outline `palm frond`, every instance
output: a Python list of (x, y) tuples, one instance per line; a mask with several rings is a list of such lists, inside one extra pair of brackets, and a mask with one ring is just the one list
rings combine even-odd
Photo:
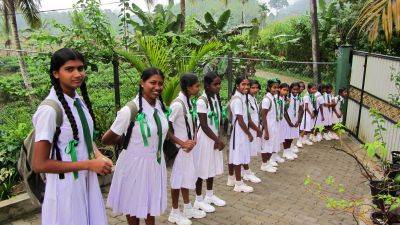
[(227, 24), (231, 15), (231, 11), (230, 10), (226, 10), (226, 11), (222, 13), (222, 14), (219, 18), (216, 25), (217, 29), (223, 30)]
[(142, 58), (141, 58), (134, 53), (132, 53), (128, 51), (120, 49), (116, 49), (115, 52), (126, 61), (132, 65), (139, 73), (142, 73), (145, 68), (147, 67)]
[(162, 94), (164, 103), (168, 106), (170, 105), (173, 100), (174, 99), (175, 99), (179, 92), (180, 88), (179, 89), (180, 76), (175, 76), (168, 80), (168, 81), (164, 86), (164, 88)]
[(149, 37), (142, 37), (138, 39), (138, 42), (141, 49), (144, 53), (147, 59), (150, 66), (159, 68), (159, 69), (163, 71), (163, 72), (168, 78), (171, 74), (172, 70), (171, 66), (169, 59), (171, 58), (167, 49), (162, 45), (153, 38), (155, 37), (151, 37), (147, 36)]
[(195, 69), (200, 60), (207, 54), (212, 51), (215, 50), (221, 46), (221, 43), (216, 41), (213, 41), (206, 44), (205, 44), (197, 50), (194, 50), (191, 54), (191, 55), (190, 59), (186, 65), (187, 66), (180, 69), (184, 69), (184, 71), (180, 71), (181, 73), (188, 72), (194, 72)]
[(41, 21), (39, 12), (40, 4), (40, 0), (17, 0), (19, 1), (15, 1), (16, 7), (17, 10), (21, 11), (23, 16), (30, 27), (35, 28), (39, 28), (41, 25)]

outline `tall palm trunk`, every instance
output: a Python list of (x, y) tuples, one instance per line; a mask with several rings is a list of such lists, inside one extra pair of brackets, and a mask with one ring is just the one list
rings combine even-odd
[(185, 27), (185, 23), (186, 9), (186, 4), (185, 0), (180, 0), (180, 7), (182, 18), (181, 22), (180, 27), (181, 32), (183, 32)]
[(316, 0), (310, 0), (310, 11), (312, 31), (311, 35), (312, 47), (313, 68), (313, 78), (315, 83), (321, 83), (321, 77), (319, 71), (318, 64), (315, 62), (319, 62), (319, 42), (318, 25), (317, 8), (317, 4)]
[[(23, 80), (26, 89), (30, 92), (33, 90), (32, 87), (27, 71), (25, 62), (23, 57), (23, 53), (21, 50), (21, 46), (19, 37), (17, 24), (16, 17), (15, 5), (14, 1), (10, 0), (9, 4), (11, 16), (11, 24), (15, 46), (18, 51), (17, 54), (19, 62), (20, 70)], [(29, 97), (31, 101), (33, 100), (30, 94)]]

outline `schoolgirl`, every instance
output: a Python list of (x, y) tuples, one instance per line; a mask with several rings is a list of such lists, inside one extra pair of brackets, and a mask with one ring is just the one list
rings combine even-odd
[[(103, 200), (98, 181), (97, 174), (107, 174), (111, 173), (112, 162), (100, 153), (93, 141), (93, 136), (95, 124), (95, 120), (86, 88), (85, 77), (85, 60), (82, 54), (73, 49), (63, 48), (54, 53), (51, 58), (50, 69), (51, 88), (49, 94), (46, 98), (45, 102), (54, 102), (54, 106), (42, 104), (35, 113), (32, 120), (35, 131), (35, 140), (32, 164), (35, 173), (46, 173), (46, 181), (45, 194), (42, 209), (42, 225), (104, 225), (108, 224)], [(55, 107), (59, 107), (62, 114), (62, 122), (59, 128), (56, 124), (57, 111)], [(80, 88), (83, 99), (76, 92)]]
[(234, 91), (228, 107), (231, 113), (232, 135), (231, 133), (229, 152), (229, 162), (228, 166), (229, 172), (227, 186), (234, 186), (234, 191), (239, 192), (252, 192), (253, 188), (247, 185), (242, 181), (241, 174), (241, 167), (244, 166), (244, 175), (255, 176), (254, 174), (248, 174), (250, 159), (250, 144), (253, 140), (253, 136), (250, 132), (250, 127), (258, 129), (256, 125), (251, 121), (248, 102), (249, 79), (241, 76), (236, 78)]
[[(196, 199), (194, 205), (195, 209), (200, 209), (208, 213), (216, 210), (211, 204), (219, 206), (225, 206), (226, 202), (215, 195), (213, 189), (213, 185), (214, 177), (223, 174), (223, 156), (222, 151), (225, 146), (220, 135), (222, 115), (221, 110), (222, 109), (219, 94), (221, 86), (221, 78), (214, 72), (207, 72), (204, 77), (204, 93), (199, 98), (197, 102), (197, 109), (200, 125), (197, 136), (197, 143), (194, 150), (194, 157), (196, 172), (198, 178), (196, 182)], [(203, 180), (206, 180), (207, 190), (204, 200), (202, 194), (202, 186)]]
[[(206, 216), (205, 212), (201, 210), (193, 208), (189, 199), (189, 189), (195, 189), (195, 185), (197, 178), (194, 164), (193, 149), (196, 143), (195, 139), (197, 127), (197, 115), (190, 98), (198, 94), (200, 87), (197, 75), (188, 73), (181, 76), (180, 83), (181, 91), (176, 99), (172, 103), (170, 107), (171, 113), (169, 117), (170, 127), (173, 131), (171, 137), (179, 149), (172, 168), (171, 183), (172, 209), (169, 216), (168, 221), (180, 225), (190, 225), (191, 223), (190, 218), (202, 218)], [(184, 205), (183, 214), (179, 209), (178, 204), (180, 191), (182, 194)]]
[[(121, 152), (117, 161), (107, 201), (107, 205), (116, 213), (120, 213), (126, 215), (127, 220), (130, 225), (139, 224), (139, 219), (144, 217), (146, 224), (155, 224), (155, 216), (161, 215), (165, 210), (167, 206), (167, 175), (166, 166), (163, 152), (162, 154), (163, 143), (168, 131), (168, 121), (165, 114), (166, 110), (161, 97), (164, 81), (164, 75), (158, 68), (147, 68), (142, 73), (138, 95), (118, 112), (115, 120), (102, 139), (103, 143), (109, 145), (119, 143), (125, 133), (127, 144), (126, 149)], [(137, 114), (132, 116), (136, 110)], [(192, 147), (188, 143), (188, 147)]]
[(304, 144), (309, 145), (313, 145), (313, 142), (311, 141), (309, 136), (314, 128), (315, 123), (315, 119), (317, 115), (318, 111), (316, 110), (317, 106), (317, 101), (315, 95), (317, 91), (317, 86), (313, 83), (309, 83), (308, 86), (308, 95), (303, 96), (304, 107), (304, 111), (301, 124), (300, 127), (301, 133), (301, 137), (300, 137), (303, 143)]
[(298, 151), (297, 146), (291, 146), (293, 139), (299, 138), (299, 128), (301, 121), (303, 112), (303, 108), (301, 99), (298, 94), (299, 90), (299, 83), (295, 82), (290, 85), (290, 94), (288, 98), (288, 102), (287, 106), (285, 110), (285, 122), (284, 126), (285, 136), (285, 141), (283, 145), (284, 148), (283, 157), (292, 160), (298, 157), (296, 154)]
[[(333, 104), (334, 104), (333, 108), (332, 123), (335, 124), (342, 123), (343, 119), (343, 111), (344, 101), (347, 96), (347, 90), (344, 88), (340, 88), (338, 92), (338, 96), (335, 96), (333, 99)], [(333, 133), (334, 139), (338, 139), (339, 137), (336, 135), (338, 134)]]
[(258, 135), (257, 130), (253, 129), (249, 129), (253, 137), (253, 142), (250, 143), (251, 149), (250, 155), (253, 156), (257, 156), (258, 152), (259, 154), (261, 150), (261, 127), (259, 103), (257, 101), (256, 97), (261, 87), (260, 83), (256, 80), (250, 80), (250, 87), (248, 96), (249, 104), (249, 110), (251, 119), (256, 126), (257, 126), (259, 133)]
[[(308, 94), (307, 91), (306, 89), (305, 91), (305, 83), (302, 81), (300, 81), (298, 82), (299, 86), (299, 90), (298, 95), (300, 99), (301, 105), (303, 108), (304, 111), (304, 102), (303, 100), (304, 96)], [(298, 148), (302, 148), (303, 147), (303, 143), (301, 135), (300, 134), (299, 138), (298, 138), (295, 146)], [(301, 133), (301, 130), (299, 125), (299, 133)]]
[(318, 142), (322, 141), (323, 138), (322, 133), (320, 129), (324, 127), (325, 119), (325, 115), (323, 109), (326, 103), (323, 95), (326, 91), (326, 86), (322, 84), (318, 84), (318, 90), (315, 94), (316, 100), (316, 115), (314, 127), (313, 132), (314, 133), (310, 135), (310, 140), (315, 141), (313, 142)]
[(280, 114), (278, 105), (274, 96), (279, 88), (280, 82), (278, 78), (267, 80), (267, 92), (261, 103), (261, 118), (263, 126), (263, 131), (262, 148), (261, 153), (262, 161), (261, 170), (267, 172), (274, 173), (278, 170), (276, 169), (277, 163), (271, 159), (272, 154), (278, 151), (280, 147), (280, 136), (278, 132), (278, 125)]
[(334, 105), (332, 93), (333, 88), (332, 84), (329, 83), (325, 85), (325, 87), (326, 91), (323, 96), (325, 102), (323, 106), (324, 120), (325, 131), (323, 135), (324, 140), (329, 140), (336, 139), (336, 136), (332, 133), (333, 115), (333, 109)]

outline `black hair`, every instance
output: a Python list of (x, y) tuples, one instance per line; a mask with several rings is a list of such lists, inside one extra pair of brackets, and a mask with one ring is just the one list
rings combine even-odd
[[(162, 71), (156, 68), (152, 68), (154, 67), (150, 68), (144, 69), (141, 75), (141, 81), (145, 81), (152, 77), (152, 76), (157, 75), (161, 76), (164, 80), (164, 75)], [(140, 84), (139, 89), (139, 107), (138, 114), (142, 112), (143, 110), (142, 104), (143, 90), (142, 86)], [(162, 96), (160, 94), (159, 98), (163, 112), (165, 112), (167, 111), (165, 106), (163, 102)]]
[[(71, 60), (77, 60), (81, 61), (86, 68), (86, 62), (83, 55), (79, 52), (74, 49), (68, 48), (62, 48), (53, 53), (50, 63), (50, 68), (49, 72), (52, 86), (53, 86), (56, 93), (57, 97), (61, 104), (70, 123), (73, 134), (74, 140), (79, 141), (78, 129), (76, 121), (68, 104), (64, 96), (63, 91), (61, 87), (60, 80), (55, 77), (53, 73), (60, 70), (61, 67), (67, 62)], [(86, 105), (92, 118), (94, 127), (96, 127), (95, 117), (93, 112), (92, 107), (87, 91), (86, 83), (87, 82), (83, 81), (80, 87), (81, 92), (84, 102)], [(54, 139), (57, 140), (58, 136)]]
[(332, 89), (333, 87), (334, 86), (330, 83), (326, 83), (328, 84), (325, 84), (325, 88), (329, 88)]
[(296, 86), (300, 88), (300, 82), (294, 82), (292, 83), (291, 84), (289, 88), (291, 92), (292, 88), (296, 87)]
[(339, 89), (338, 92), (339, 95), (343, 93), (343, 92), (347, 90), (347, 89), (343, 87)]
[(317, 86), (316, 85), (316, 84), (311, 82), (309, 84), (308, 82), (307, 88), (310, 89)]
[[(284, 88), (288, 88), (289, 89), (290, 88), (288, 84), (286, 83), (281, 83), (279, 87), (280, 89)], [(283, 97), (286, 99), (287, 97), (287, 95)]]
[[(207, 90), (208, 88), (215, 79), (219, 77), (219, 76), (216, 72), (212, 71), (210, 71), (205, 74), (203, 80), (204, 78), (204, 89)], [(209, 104), (208, 104), (212, 112), (213, 110), (214, 112), (214, 107), (212, 103), (211, 99), (207, 91), (205, 91)], [(218, 104), (221, 110), (222, 110), (222, 107), (219, 93), (216, 93), (216, 97), (217, 97)]]
[(187, 98), (187, 103), (190, 111), (191, 109), (192, 111), (192, 107), (190, 101), (190, 97), (188, 93), (188, 87), (190, 87), (194, 85), (199, 82), (197, 75), (190, 73), (185, 73), (187, 74), (183, 74), (180, 79), (180, 86), (182, 91), (185, 95)]
[(235, 81), (235, 85), (232, 91), (232, 96), (234, 95), (237, 89), (240, 84), (241, 83), (245, 80), (248, 79), (244, 76), (239, 76), (237, 77), (236, 77)]
[(257, 85), (260, 90), (261, 90), (261, 85), (257, 80), (251, 79), (250, 81), (249, 79), (250, 87), (254, 85)]
[(275, 84), (279, 84), (281, 83), (279, 79), (275, 78), (273, 79), (271, 79), (267, 80), (267, 86), (266, 84), (267, 88), (267, 92), (270, 92), (271, 87)]

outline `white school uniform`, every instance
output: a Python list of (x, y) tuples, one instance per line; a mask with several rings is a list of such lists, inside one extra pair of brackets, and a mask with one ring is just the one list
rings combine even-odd
[[(291, 122), (293, 125), (298, 121), (299, 117), (299, 110), (301, 105), (303, 104), (301, 99), (298, 99), (297, 96), (292, 95), (294, 94), (290, 94), (290, 100), (287, 111), (289, 117)], [(299, 138), (299, 127), (292, 127), (291, 128), (285, 118), (285, 139), (294, 139)]]
[[(323, 106), (324, 118), (325, 120), (323, 122), (324, 126), (331, 126), (333, 124), (332, 121), (332, 117), (333, 111), (331, 107)], [(327, 103), (331, 103), (333, 102), (332, 95), (327, 93), (325, 93), (323, 94), (324, 102)]]
[[(172, 189), (179, 189), (183, 188), (190, 189), (194, 189), (197, 178), (194, 163), (193, 150), (189, 152), (184, 151), (178, 144), (179, 151), (174, 161), (174, 162), (170, 179)], [(172, 126), (174, 131), (174, 135), (179, 139), (183, 141), (189, 140), (188, 133), (185, 121), (183, 105), (179, 102), (175, 101), (170, 105), (171, 113), (168, 120), (172, 123)], [(195, 119), (191, 116), (187, 102), (187, 98), (181, 91), (177, 98), (183, 102), (186, 109), (187, 115), (186, 114), (191, 135), (192, 140), (195, 134), (195, 130), (193, 127)]]
[(341, 111), (341, 107), (344, 103), (344, 100), (342, 96), (339, 95), (333, 98), (334, 103), (336, 103), (335, 108), (336, 112), (340, 115), (342, 115), (339, 119), (336, 114), (333, 111), (332, 118), (332, 123), (334, 124), (338, 123), (342, 123), (343, 119), (343, 116)]
[(280, 96), (279, 95), (279, 99), (283, 102), (280, 106), (279, 112), (281, 113), (282, 118), (279, 118), (278, 125), (278, 129), (274, 132), (278, 132), (280, 137), (279, 142), (280, 140), (280, 144), (284, 142), (285, 142), (285, 135), (286, 119), (284, 117), (285, 103), (286, 105), (285, 98), (286, 97)]
[[(81, 225), (104, 225), (108, 224), (105, 208), (96, 173), (88, 170), (82, 170), (78, 172), (78, 178), (74, 179), (72, 172), (64, 174), (65, 178), (60, 180), (58, 174), (46, 173), (46, 183), (44, 201), (42, 207), (42, 225), (68, 225), (72, 224)], [(56, 130), (56, 112), (52, 107), (45, 105), (41, 105), (35, 113), (32, 120), (35, 131), (35, 142), (42, 141), (48, 141), (51, 143)], [(88, 154), (82, 127), (78, 112), (74, 104), (74, 100), (79, 99), (86, 117), (90, 132), (93, 136), (93, 121), (87, 107), (75, 91), (75, 98), (72, 98), (64, 94), (65, 99), (75, 119), (78, 130), (79, 143), (76, 148), (78, 161), (88, 160)], [(49, 95), (45, 98), (57, 101), (63, 112), (63, 122), (60, 128), (61, 132), (57, 141), (57, 145), (60, 150), (62, 161), (71, 162), (71, 157), (65, 151), (69, 141), (73, 140), (73, 133), (69, 121), (61, 104), (58, 100), (55, 90), (51, 88)]]
[[(197, 176), (202, 179), (206, 179), (220, 175), (223, 173), (223, 156), (222, 152), (217, 149), (214, 149), (214, 140), (210, 139), (204, 132), (199, 125), (197, 136), (197, 143), (195, 147), (192, 151), (194, 151), (195, 166), (196, 170)], [(221, 109), (219, 106), (218, 101), (216, 96), (210, 98), (212, 102), (205, 102), (201, 97), (197, 102), (197, 112), (207, 114), (207, 123), (211, 130), (218, 136), (219, 134), (216, 125), (208, 116), (211, 111), (210, 104), (213, 104), (214, 111), (216, 112), (220, 122), (222, 117), (221, 114)], [(203, 93), (203, 97), (207, 98), (205, 93)]]
[[(165, 162), (163, 153), (161, 156), (161, 163), (157, 162), (158, 139), (157, 130), (157, 126), (153, 116), (156, 109), (161, 121), (162, 127), (162, 138), (164, 142), (168, 129), (168, 121), (162, 110), (161, 102), (157, 100), (154, 108), (142, 97), (142, 107), (150, 129), (151, 136), (147, 138), (148, 142), (148, 146), (144, 146), (143, 140), (140, 130), (139, 122), (135, 122), (127, 149), (122, 151), (117, 161), (107, 201), (107, 206), (111, 208), (114, 213), (120, 213), (126, 215), (134, 216), (138, 218), (147, 218), (148, 213), (152, 216), (158, 216), (162, 214), (167, 206), (167, 174)], [(115, 120), (110, 129), (114, 134), (121, 135), (126, 132), (130, 123), (131, 111), (127, 105), (118, 112)], [(137, 96), (134, 101), (139, 109), (139, 99)]]
[(303, 98), (304, 107), (304, 111), (302, 120), (300, 128), (300, 130), (304, 131), (309, 132), (314, 128), (315, 122), (315, 118), (311, 118), (311, 116), (307, 110), (306, 111), (307, 107), (312, 114), (314, 110), (314, 107), (312, 103), (310, 95), (305, 95)]
[(229, 106), (231, 110), (232, 114), (232, 123), (234, 123), (232, 128), (232, 132), (230, 140), (229, 155), (229, 163), (235, 165), (246, 164), (250, 164), (250, 147), (251, 149), (250, 142), (246, 134), (240, 126), (237, 120), (237, 116), (242, 115), (244, 123), (248, 126), (249, 116), (248, 110), (246, 102), (246, 95), (240, 93), (240, 92), (236, 91), (234, 95), (236, 99), (232, 99)]
[[(268, 141), (264, 139), (264, 133), (263, 131), (262, 144), (262, 148), (261, 153), (272, 153), (277, 152), (280, 148), (280, 135), (278, 129), (279, 129), (278, 124), (278, 120), (276, 116), (278, 108), (273, 95), (272, 94), (268, 92), (263, 99), (261, 105), (261, 109), (269, 110), (266, 116), (267, 124), (268, 122), (268, 127), (263, 127), (263, 130), (268, 128), (269, 137)], [(279, 110), (278, 113), (279, 115)]]
[[(255, 97), (248, 95), (249, 103), (249, 110), (251, 118), (254, 124), (258, 126), (260, 129), (260, 115), (259, 106)], [(251, 148), (250, 149), (250, 155), (253, 156), (257, 156), (257, 155), (261, 150), (261, 138), (259, 137), (257, 137), (257, 133), (255, 130), (251, 129), (250, 130), (250, 131), (254, 139), (253, 138), (253, 142), (250, 143)]]
[[(319, 92), (316, 92), (315, 96), (316, 98), (316, 102), (318, 113), (317, 117), (316, 118), (315, 126), (324, 126), (325, 121), (326, 120), (322, 121), (322, 115), (320, 109), (320, 107), (324, 107), (323, 105), (325, 102), (324, 96)], [(325, 118), (325, 112), (324, 114), (324, 120)]]

